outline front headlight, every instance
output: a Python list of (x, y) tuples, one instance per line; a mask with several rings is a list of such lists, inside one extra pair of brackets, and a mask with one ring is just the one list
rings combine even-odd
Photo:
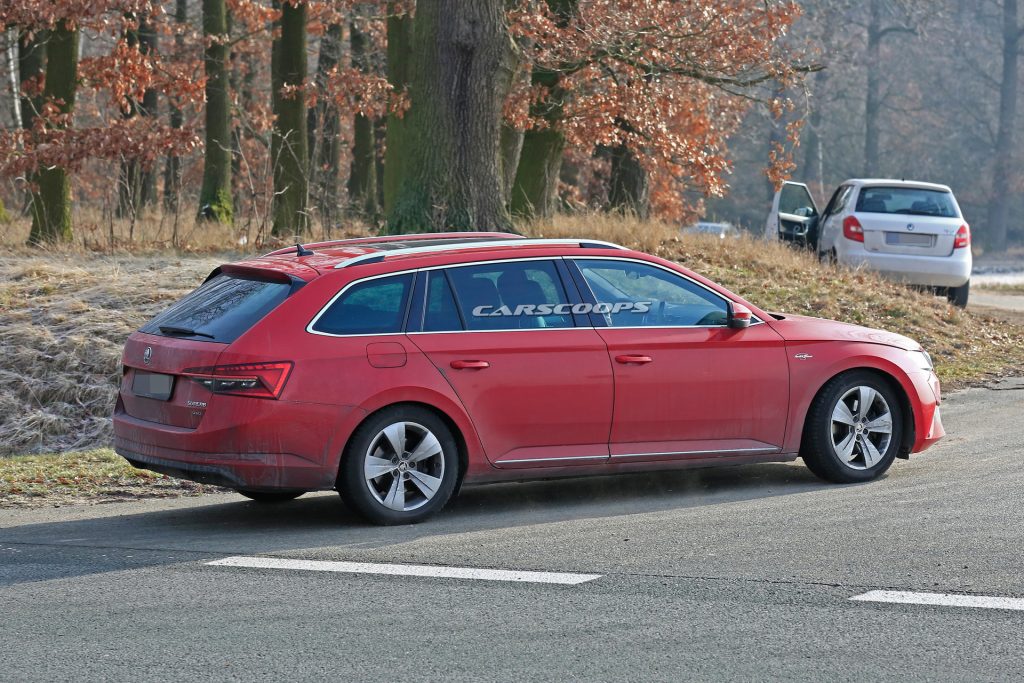
[(918, 366), (923, 370), (930, 371), (934, 370), (934, 365), (930, 354), (923, 350), (921, 350), (912, 352), (913, 356), (918, 362)]

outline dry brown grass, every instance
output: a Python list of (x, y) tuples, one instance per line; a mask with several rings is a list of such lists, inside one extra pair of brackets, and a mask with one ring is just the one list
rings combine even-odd
[[(27, 250), (0, 258), (0, 454), (43, 453), (107, 446), (110, 438), (110, 417), (118, 379), (120, 351), (126, 337), (154, 314), (197, 285), (218, 263), (238, 257), (231, 253), (185, 254), (157, 250), (154, 242), (141, 253), (98, 254), (81, 248), (45, 253)], [(777, 311), (815, 315), (889, 329), (918, 339), (932, 352), (943, 380), (954, 385), (983, 381), (1009, 373), (1024, 373), (1024, 335), (1020, 327), (952, 308), (943, 301), (887, 282), (869, 273), (821, 266), (810, 256), (779, 245), (747, 239), (725, 241), (699, 236), (682, 238), (668, 226), (606, 216), (561, 217), (544, 226), (525, 226), (528, 235), (580, 236), (619, 242), (675, 260), (721, 283), (760, 306)]]

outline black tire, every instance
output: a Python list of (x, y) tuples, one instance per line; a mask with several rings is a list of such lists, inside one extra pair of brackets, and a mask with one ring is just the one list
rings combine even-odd
[(946, 296), (950, 303), (957, 307), (966, 308), (968, 302), (970, 286), (970, 281), (961, 286), (947, 288)]
[[(888, 470), (901, 447), (904, 428), (904, 411), (900, 398), (890, 384), (879, 374), (869, 371), (856, 370), (841, 374), (829, 381), (821, 390), (809, 409), (805, 424), (800, 454), (808, 468), (821, 479), (836, 483), (855, 483), (873, 480)], [(849, 425), (832, 419), (842, 399), (855, 423)], [(852, 434), (853, 444), (849, 448), (850, 459), (844, 458), (839, 451)], [(891, 431), (885, 440), (883, 407), (888, 411)], [(869, 396), (868, 414), (864, 416), (860, 408), (859, 397)], [(881, 401), (871, 394), (861, 394), (859, 387), (866, 387), (876, 392)], [(878, 431), (867, 429), (864, 425), (877, 425)], [(861, 434), (871, 445), (864, 444)], [(858, 431), (857, 422), (863, 426)]]
[[(345, 504), (372, 523), (383, 525), (393, 525), (417, 523), (440, 511), (454, 494), (459, 478), (459, 459), (456, 441), (447, 425), (435, 413), (417, 406), (399, 405), (384, 409), (370, 417), (356, 429), (345, 448), (340, 467), (337, 488)], [(415, 459), (420, 445), (430, 443), (428, 435), (432, 435), (440, 451), (419, 460)], [(401, 424), (402, 453), (397, 453), (385, 430), (393, 430)], [(395, 466), (388, 472), (382, 462), (375, 465), (382, 474), (371, 479), (367, 467), (370, 456)], [(437, 449), (431, 447), (422, 450), (433, 452)], [(368, 467), (372, 471), (375, 464), (371, 462)]]
[(818, 254), (819, 260), (822, 264), (829, 265), (834, 265), (837, 263), (837, 259), (836, 254), (834, 249), (824, 251), (819, 251)]
[(237, 489), (237, 493), (261, 504), (270, 504), (281, 503), (293, 500), (307, 492), (303, 490), (263, 491), (254, 491)]

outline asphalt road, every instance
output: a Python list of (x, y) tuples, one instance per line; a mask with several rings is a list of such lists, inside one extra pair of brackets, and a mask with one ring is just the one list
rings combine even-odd
[[(886, 477), (868, 485), (832, 486), (820, 484), (799, 463), (469, 488), (443, 515), (415, 527), (379, 528), (362, 525), (331, 495), (313, 495), (271, 509), (233, 495), (0, 513), (0, 680), (277, 680), (334, 678), (359, 681), (516, 680), (1021, 680), (1024, 676), (1024, 611), (850, 601), (871, 589), (1024, 598), (1024, 389), (1000, 389), (971, 390), (949, 397), (942, 408), (950, 436), (931, 451), (895, 465)], [(595, 574), (600, 578), (573, 585), (214, 566), (205, 563), (238, 555)]]

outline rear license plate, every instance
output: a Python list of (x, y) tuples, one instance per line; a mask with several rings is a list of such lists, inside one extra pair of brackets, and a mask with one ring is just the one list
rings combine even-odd
[(132, 387), (132, 391), (135, 395), (148, 398), (165, 401), (169, 399), (172, 393), (174, 380), (174, 376), (170, 375), (140, 372), (135, 372)]
[(925, 234), (902, 233), (886, 232), (886, 245), (929, 247), (934, 246), (934, 236)]

